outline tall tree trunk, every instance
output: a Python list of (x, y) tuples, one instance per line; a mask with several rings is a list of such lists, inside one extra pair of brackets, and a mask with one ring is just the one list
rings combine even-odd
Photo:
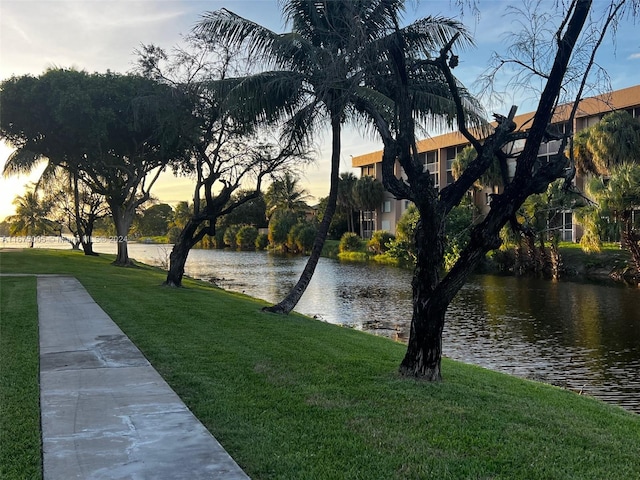
[(559, 280), (561, 272), (562, 266), (562, 262), (561, 255), (559, 250), (558, 245), (559, 240), (558, 235), (554, 234), (550, 242), (550, 252), (551, 272), (551, 276), (553, 280)]
[[(573, 48), (590, 10), (591, 0), (579, 0), (567, 24), (566, 32), (558, 41), (558, 51), (523, 150), (519, 158), (513, 182), (506, 187), (504, 193), (494, 198), (490, 211), (482, 222), (473, 228), (468, 245), (463, 250), (458, 261), (442, 281), (434, 283), (437, 256), (421, 253), (418, 258), (414, 280), (413, 315), (408, 349), (400, 368), (402, 373), (430, 380), (439, 380), (442, 337), (445, 312), (454, 296), (462, 287), (470, 274), (487, 252), (500, 246), (499, 231), (514, 214), (530, 194), (542, 192), (554, 178), (559, 177), (565, 164), (558, 162), (542, 167), (533, 177), (535, 181), (531, 181), (539, 147), (551, 118)], [(416, 201), (420, 214), (420, 221), (437, 222), (438, 215), (428, 215), (437, 212), (435, 207), (429, 208), (429, 200), (423, 207)], [(489, 139), (484, 145), (481, 155), (491, 158), (502, 144)], [(423, 242), (417, 242), (419, 250), (433, 246)], [(444, 238), (439, 235), (425, 235), (424, 240)], [(404, 128), (401, 122), (400, 132), (413, 134), (412, 129)], [(407, 173), (410, 183), (415, 179)], [(421, 234), (430, 232), (426, 228)], [(416, 185), (411, 188), (416, 191)]]
[(415, 239), (416, 247), (416, 264), (412, 281), (413, 307), (408, 347), (404, 358), (400, 366), (400, 372), (405, 375), (418, 377), (431, 381), (440, 381), (441, 375), (442, 335), (447, 305), (440, 302), (437, 292), (437, 287), (440, 281), (439, 276), (440, 267), (443, 263), (444, 249), (444, 232), (438, 231), (438, 223), (433, 212), (421, 211), (420, 219), (416, 227)]
[(326, 210), (322, 221), (319, 227), (311, 252), (304, 269), (298, 281), (283, 300), (277, 304), (269, 307), (265, 307), (264, 310), (275, 313), (287, 314), (292, 311), (306, 290), (310, 282), (320, 257), (330, 225), (334, 215), (336, 208), (338, 193), (340, 160), (341, 142), (341, 124), (340, 115), (334, 113), (331, 118), (332, 134), (332, 149), (330, 183), (330, 190)]
[(72, 174), (73, 180), (74, 204), (77, 233), (85, 255), (90, 256), (97, 256), (97, 253), (93, 251), (93, 244), (92, 237), (95, 220), (95, 215), (90, 212), (86, 221), (82, 218), (80, 210), (80, 197), (78, 177), (76, 173)]
[(119, 205), (110, 205), (113, 219), (115, 224), (116, 232), (115, 240), (117, 243), (117, 253), (116, 258), (113, 264), (119, 266), (131, 266), (132, 262), (128, 255), (128, 235), (133, 219), (135, 211), (127, 208), (123, 208)]
[(631, 210), (624, 212), (622, 216), (621, 242), (623, 247), (629, 251), (631, 255), (631, 261), (636, 271), (636, 275), (640, 275), (640, 236), (634, 230)]
[(98, 253), (94, 252), (93, 247), (93, 242), (92, 238), (95, 221), (95, 216), (90, 214), (87, 220), (84, 228), (82, 232), (79, 232), (79, 236), (82, 247), (85, 255), (90, 256), (98, 256)]
[(199, 240), (196, 233), (198, 227), (202, 222), (191, 218), (187, 223), (180, 233), (169, 256), (169, 266), (165, 285), (173, 287), (181, 287), (188, 255), (191, 249)]

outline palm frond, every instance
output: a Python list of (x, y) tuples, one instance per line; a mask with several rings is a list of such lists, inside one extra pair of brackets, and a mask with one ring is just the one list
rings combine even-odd
[(28, 174), (42, 161), (46, 160), (46, 157), (34, 152), (23, 148), (19, 148), (10, 154), (4, 166), (2, 174), (5, 178), (13, 175)]
[(457, 35), (455, 46), (460, 49), (469, 47), (473, 45), (473, 40), (469, 32), (463, 24), (457, 20), (441, 16), (433, 17), (429, 16), (416, 21), (400, 30), (408, 47), (426, 52), (439, 53), (440, 49), (453, 39)]
[(306, 145), (310, 144), (314, 133), (317, 128), (317, 124), (321, 115), (317, 102), (311, 102), (296, 111), (282, 126), (281, 136), (284, 144), (291, 145)]
[(278, 35), (274, 32), (263, 26), (242, 17), (226, 9), (210, 12), (204, 14), (201, 21), (193, 28), (193, 32), (197, 35), (202, 35), (214, 39), (231, 46), (239, 47), (246, 43), (249, 47), (250, 52), (254, 55), (266, 55), (270, 53), (273, 43)]
[(293, 115), (300, 105), (305, 103), (303, 86), (305, 77), (295, 72), (283, 71), (271, 71), (250, 76), (243, 79), (233, 88), (229, 91), (225, 99), (225, 108), (229, 110), (232, 116), (239, 121), (252, 123), (273, 122)]

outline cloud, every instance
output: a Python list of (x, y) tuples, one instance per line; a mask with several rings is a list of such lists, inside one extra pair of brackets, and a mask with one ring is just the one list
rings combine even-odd
[(630, 60), (640, 60), (640, 53), (634, 53), (636, 54), (632, 54), (627, 58)]

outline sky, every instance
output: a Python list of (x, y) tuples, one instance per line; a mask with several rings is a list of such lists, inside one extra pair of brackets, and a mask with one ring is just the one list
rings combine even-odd
[[(28, 74), (36, 76), (53, 67), (74, 68), (91, 72), (104, 72), (108, 70), (125, 73), (132, 69), (135, 58), (134, 51), (143, 44), (155, 44), (168, 50), (177, 45), (199, 20), (204, 12), (225, 8), (276, 31), (284, 32), (285, 26), (276, 0), (0, 0), (0, 80)], [(485, 70), (492, 52), (505, 52), (506, 36), (520, 27), (505, 15), (509, 5), (521, 3), (504, 0), (478, 0), (479, 12), (462, 11), (450, 0), (409, 1), (405, 22), (428, 15), (442, 15), (454, 17), (463, 22), (474, 36), (476, 46), (460, 53), (460, 66), (453, 72), (473, 92), (476, 79)], [(610, 75), (614, 89), (640, 84), (640, 37), (632, 19), (621, 23), (615, 40), (607, 38), (597, 59)], [(329, 161), (330, 157), (329, 139), (326, 132), (319, 132), (316, 142), (315, 162), (304, 170), (301, 184), (317, 199), (328, 195)], [(381, 143), (369, 134), (363, 134), (350, 127), (344, 135), (340, 171), (351, 171), (351, 157), (382, 149)], [(151, 193), (160, 200), (173, 205), (180, 201), (192, 199), (193, 182), (185, 178), (176, 178), (168, 173), (163, 175)], [(38, 178), (40, 172), (35, 170), (31, 176), (0, 178), (0, 220), (14, 212), (13, 199), (24, 192), (26, 185)], [(519, 113), (530, 112), (535, 104), (519, 92), (503, 99), (502, 103), (484, 103), (490, 111), (506, 113), (512, 103), (520, 105)], [(0, 169), (13, 150), (0, 141)]]

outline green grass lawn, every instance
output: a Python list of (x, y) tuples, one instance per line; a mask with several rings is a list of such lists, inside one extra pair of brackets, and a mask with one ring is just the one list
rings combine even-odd
[(41, 460), (39, 400), (39, 377), (38, 324), (35, 277), (1, 278), (0, 285), (0, 479), (41, 479)]
[[(186, 281), (183, 289), (162, 287), (163, 273), (151, 267), (121, 268), (109, 265), (112, 256), (85, 257), (79, 252), (28, 250), (0, 254), (1, 272), (64, 273), (77, 277), (97, 302), (130, 337), (197, 416), (253, 479), (625, 479), (640, 478), (640, 417), (608, 404), (553, 387), (447, 360), (443, 362), (444, 382), (433, 384), (402, 378), (396, 372), (406, 347), (386, 339), (294, 315), (283, 317), (259, 311), (265, 303), (200, 282)], [(2, 337), (22, 334), (5, 328), (5, 316), (26, 317), (18, 312), (23, 302), (9, 302), (2, 307)], [(18, 375), (25, 384), (36, 381), (26, 370)], [(15, 279), (2, 278), (3, 295)], [(34, 296), (35, 283), (26, 283), (21, 284)], [(37, 337), (22, 339), (23, 343), (37, 343)], [(12, 390), (12, 384), (2, 380), (3, 389)], [(23, 423), (12, 417), (7, 423)]]

